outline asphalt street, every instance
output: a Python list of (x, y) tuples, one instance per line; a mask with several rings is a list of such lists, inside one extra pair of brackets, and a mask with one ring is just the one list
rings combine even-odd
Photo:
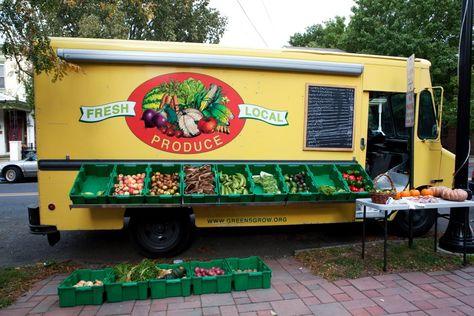
[[(71, 260), (91, 264), (113, 263), (127, 261), (137, 261), (142, 259), (135, 251), (128, 238), (126, 229), (115, 231), (89, 231), (61, 232), (61, 241), (53, 247), (49, 246), (45, 236), (29, 234), (28, 225), (27, 205), (37, 202), (37, 182), (31, 182), (14, 184), (0, 183), (0, 254), (0, 266), (10, 266), (54, 260)], [(276, 227), (240, 228), (196, 229), (193, 242), (188, 250), (181, 254), (178, 258), (197, 258), (201, 259), (238, 256), (242, 257), (256, 255), (274, 257), (291, 256), (295, 250), (319, 247), (338, 244), (359, 242), (361, 237), (361, 223), (351, 223), (349, 224), (332, 224)], [(382, 237), (382, 230), (378, 224), (369, 225), (368, 236), (373, 239)], [(440, 220), (440, 232), (445, 228), (446, 221)]]

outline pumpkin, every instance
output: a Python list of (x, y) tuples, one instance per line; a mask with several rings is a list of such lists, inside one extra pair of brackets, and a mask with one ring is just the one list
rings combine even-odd
[(447, 189), (449, 189), (445, 186), (433, 186), (435, 187), (431, 187), (432, 193), (433, 191), (433, 196), (438, 197), (442, 196), (443, 191)]
[(409, 190), (405, 190), (401, 192), (400, 196), (403, 197), (410, 197), (411, 195)]
[(419, 196), (420, 196), (420, 191), (415, 189), (411, 189), (413, 190), (410, 190), (410, 195), (414, 197)]
[(398, 193), (397, 191), (394, 199), (396, 200), (399, 200), (401, 197), (401, 193), (402, 193), (400, 190)]
[(468, 194), (465, 190), (459, 189), (453, 189), (455, 190), (449, 189), (447, 189), (443, 191), (442, 196), (443, 199), (453, 201), (463, 201), (467, 199), (468, 195)]
[(429, 188), (426, 188), (422, 190), (421, 193), (422, 196), (431, 196), (433, 195), (433, 191)]

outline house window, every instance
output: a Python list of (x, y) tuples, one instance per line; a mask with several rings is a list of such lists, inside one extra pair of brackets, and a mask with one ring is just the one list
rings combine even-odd
[(0, 89), (4, 89), (5, 87), (5, 73), (4, 64), (0, 64)]

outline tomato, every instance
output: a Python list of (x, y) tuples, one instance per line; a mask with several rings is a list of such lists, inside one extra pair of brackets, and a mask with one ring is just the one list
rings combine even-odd
[(348, 178), (348, 180), (353, 181), (357, 180), (356, 179), (354, 175), (349, 175)]
[(344, 173), (342, 174), (344, 179), (347, 179), (349, 175), (346, 173)]

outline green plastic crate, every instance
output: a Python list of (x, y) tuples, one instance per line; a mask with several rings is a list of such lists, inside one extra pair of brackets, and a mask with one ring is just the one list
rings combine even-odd
[[(114, 165), (108, 164), (83, 164), (80, 169), (71, 189), (70, 196), (71, 201), (75, 204), (103, 204), (107, 203), (107, 193), (109, 189), (111, 179), (114, 169)], [(103, 194), (96, 194), (100, 192)]]
[[(149, 173), (147, 179), (147, 189), (145, 195), (145, 201), (148, 203), (175, 204), (180, 204), (182, 199), (183, 190), (181, 182), (181, 165), (177, 164), (149, 164)], [(181, 195), (171, 195), (167, 194), (157, 195), (150, 195), (150, 190), (152, 182), (151, 178), (155, 172), (159, 172), (163, 174), (169, 174), (178, 173), (179, 180), (178, 185), (178, 193)]]
[[(336, 164), (335, 166), (341, 174), (346, 172), (350, 170), (354, 170), (358, 171), (364, 180), (366, 184), (373, 188), (374, 185), (372, 180), (361, 165), (357, 164)], [(360, 198), (365, 198), (369, 197), (369, 192), (365, 191), (363, 192), (350, 192), (351, 194), (349, 198), (354, 200)], [(348, 185), (347, 181), (343, 181)]]
[(286, 184), (288, 188), (288, 201), (308, 201), (315, 200), (319, 197), (319, 193), (313, 182), (312, 174), (311, 173), (306, 165), (290, 164), (278, 164), (284, 179), (286, 174), (287, 175), (291, 176), (303, 171), (306, 173), (305, 182), (308, 188), (308, 192), (298, 192), (294, 193), (290, 192), (290, 188), (288, 184)]
[(322, 193), (319, 194), (319, 200), (350, 200), (350, 193), (346, 183), (343, 181), (342, 176), (337, 169), (334, 164), (317, 164), (315, 165), (307, 165), (312, 174), (314, 184), (318, 190), (320, 186), (325, 185), (333, 186), (340, 189), (344, 189), (344, 192), (336, 192), (331, 195), (326, 195)]
[(131, 300), (144, 300), (148, 298), (148, 292), (149, 286), (148, 281), (138, 281), (136, 282), (112, 282), (105, 285), (105, 290), (108, 303), (109, 302), (119, 302)]
[(206, 165), (210, 165), (211, 164), (186, 164), (182, 166), (182, 175), (183, 195), (183, 199), (184, 203), (194, 203), (201, 204), (201, 203), (205, 204), (207, 203), (212, 204), (216, 204), (218, 200), (218, 191), (219, 183), (215, 165), (211, 165), (211, 170), (213, 172), (214, 178), (215, 194), (185, 194), (184, 190), (185, 190), (187, 184), (186, 184), (185, 180), (186, 174), (184, 170), (185, 167), (188, 166), (198, 167)]
[[(147, 185), (147, 181), (149, 170), (147, 164), (120, 164), (116, 166), (112, 177), (108, 194), (109, 203), (114, 204), (131, 204), (144, 203), (145, 199)], [(128, 175), (133, 175), (139, 173), (145, 173), (145, 181), (144, 188), (141, 195), (127, 195), (129, 196), (121, 195), (112, 195), (114, 188), (114, 184), (116, 184), (116, 178), (119, 174)]]
[[(232, 273), (226, 261), (222, 259), (213, 260), (204, 262), (198, 261), (193, 261), (189, 263), (191, 274), (192, 272), (192, 285), (193, 293), (196, 295), (214, 293), (226, 293), (231, 292), (232, 288)], [(225, 271), (225, 275), (212, 276), (196, 277), (193, 270), (197, 267), (208, 269), (215, 267), (219, 267)]]
[(282, 193), (265, 193), (260, 185), (255, 183), (251, 177), (251, 182), (254, 189), (255, 199), (256, 202), (261, 202), (286, 201), (288, 189), (285, 183), (280, 169), (278, 165), (262, 164), (252, 164), (248, 166), (249, 170), (252, 176), (259, 175), (261, 171), (271, 174), (276, 178), (278, 185), (279, 189)]
[(182, 263), (180, 264), (162, 264), (156, 265), (162, 269), (174, 269), (182, 266), (186, 269), (187, 273), (185, 278), (177, 279), (157, 279), (149, 280), (149, 284), (151, 292), (151, 298), (155, 299), (172, 297), (187, 296), (191, 296), (191, 271), (188, 263)]
[[(235, 164), (224, 164), (217, 166), (217, 173), (219, 176), (219, 194), (220, 202), (252, 202), (254, 199), (253, 189), (252, 183), (250, 179), (250, 173), (247, 165), (241, 164), (243, 165)], [(223, 194), (221, 186), (222, 186), (220, 179), (220, 175), (221, 173), (230, 175), (240, 173), (244, 175), (246, 179), (247, 183), (246, 182), (246, 187), (250, 194)]]
[(104, 286), (78, 287), (73, 286), (82, 280), (87, 281), (101, 280), (104, 284), (112, 282), (114, 278), (113, 270), (109, 268), (108, 269), (98, 270), (80, 269), (73, 272), (63, 281), (59, 284), (58, 289), (59, 303), (60, 307), (71, 307), (81, 305), (101, 305), (104, 301)]
[[(233, 279), (233, 289), (237, 291), (242, 291), (250, 289), (269, 288), (271, 287), (271, 282), (272, 272), (271, 270), (260, 257), (256, 256), (245, 258), (229, 258), (225, 259), (232, 271)], [(248, 269), (257, 270), (257, 272), (235, 272), (238, 270), (246, 270)]]

